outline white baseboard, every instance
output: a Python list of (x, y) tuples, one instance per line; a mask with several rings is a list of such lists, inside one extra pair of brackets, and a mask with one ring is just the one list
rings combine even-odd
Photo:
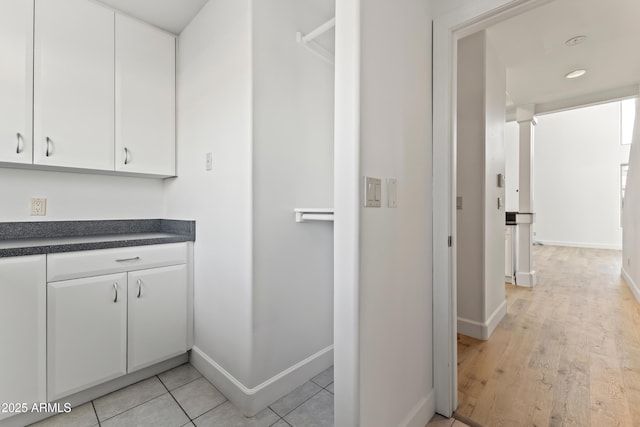
[(205, 377), (246, 416), (251, 417), (264, 409), (269, 405), (290, 392), (329, 367), (333, 365), (333, 344), (302, 361), (294, 365), (255, 387), (248, 388), (196, 346), (192, 348), (190, 362)]
[(500, 305), (491, 315), (486, 322), (483, 323), (460, 317), (457, 318), (458, 333), (482, 340), (488, 340), (491, 335), (497, 326), (506, 314), (506, 301), (503, 301)]
[(624, 268), (622, 268), (621, 273), (623, 278), (627, 284), (629, 288), (633, 294), (636, 300), (640, 303), (640, 288), (635, 282)]
[(535, 243), (536, 242), (542, 243), (544, 245), (582, 248), (603, 249), (622, 250), (621, 244), (606, 244), (602, 243), (580, 242), (574, 242), (558, 241), (544, 240), (534, 239)]
[(418, 402), (405, 418), (400, 425), (402, 427), (424, 427), (435, 414), (435, 389), (433, 388), (429, 394)]
[(523, 287), (535, 287), (537, 280), (535, 270), (530, 272), (516, 272), (515, 281), (515, 285)]

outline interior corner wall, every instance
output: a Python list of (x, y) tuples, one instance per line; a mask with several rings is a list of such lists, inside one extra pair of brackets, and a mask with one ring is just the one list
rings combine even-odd
[(623, 229), (622, 272), (625, 280), (632, 291), (636, 299), (640, 302), (640, 184), (640, 149), (638, 148), (640, 143), (640, 100), (636, 100), (636, 114), (632, 142), (629, 157), (629, 165), (625, 195), (623, 213)]
[(504, 284), (504, 241), (505, 237), (504, 214), (505, 188), (498, 186), (498, 174), (505, 174), (505, 152), (504, 139), (506, 70), (494, 51), (483, 30), (458, 41), (457, 140), (457, 195), (462, 198), (462, 208), (457, 210), (457, 287), (458, 329), (461, 333), (480, 339), (487, 339), (506, 312)]
[(534, 210), (536, 214), (534, 229), (535, 240), (550, 245), (615, 249), (622, 249), (620, 185), (620, 166), (629, 159), (629, 145), (620, 145), (620, 102), (614, 102), (539, 116), (535, 129), (534, 198)]
[[(0, 168), (0, 196), (2, 200), (0, 211), (0, 222), (21, 221), (101, 220), (110, 219), (135, 219), (162, 218), (164, 214), (164, 182), (158, 179), (91, 174), (68, 171), (47, 171), (5, 168)], [(30, 198), (47, 198), (46, 216), (30, 216)]]
[[(382, 208), (360, 208), (359, 317), (359, 425), (372, 427), (401, 426), (424, 426), (434, 413), (433, 370), (432, 244), (431, 79), (431, 17), (428, 2), (421, 0), (368, 0), (360, 2), (360, 160), (361, 174), (382, 179)], [(397, 208), (387, 207), (387, 178), (397, 178)]]
[[(315, 370), (324, 369), (333, 364), (333, 222), (295, 222), (294, 208), (333, 208), (333, 168), (334, 66), (323, 61), (296, 42), (296, 32), (307, 33), (335, 17), (335, 2), (324, 0), (254, 0), (252, 9), (253, 29), (253, 255), (254, 287), (253, 375), (249, 387), (256, 386), (320, 352), (326, 351), (328, 356)], [(317, 40), (333, 51), (333, 29)], [(300, 376), (300, 385), (311, 377)]]
[[(166, 180), (166, 218), (196, 220), (197, 234), (194, 249), (194, 323), (196, 352), (212, 360), (244, 385), (251, 381), (252, 287), (252, 191), (251, 52), (251, 0), (209, 0), (200, 12), (178, 38), (177, 61), (177, 163), (178, 178)], [(213, 171), (205, 171), (205, 153), (213, 154)]]

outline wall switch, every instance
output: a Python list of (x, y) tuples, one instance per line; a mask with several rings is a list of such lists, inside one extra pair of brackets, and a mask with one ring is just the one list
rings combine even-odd
[(33, 216), (45, 216), (46, 214), (46, 203), (47, 199), (45, 198), (32, 198), (31, 200), (30, 215)]
[(213, 159), (212, 154), (213, 153), (210, 152), (206, 153), (206, 171), (211, 171), (213, 167)]
[(456, 199), (456, 209), (458, 210), (462, 210), (463, 208), (463, 200), (462, 196), (457, 196)]
[(368, 177), (364, 176), (364, 207), (381, 207), (381, 185), (382, 187), (381, 179)]
[(213, 169), (213, 153), (207, 153), (206, 158), (207, 165), (206, 165), (205, 169), (209, 171)]
[(389, 208), (397, 208), (397, 179), (393, 178), (387, 178), (387, 204)]

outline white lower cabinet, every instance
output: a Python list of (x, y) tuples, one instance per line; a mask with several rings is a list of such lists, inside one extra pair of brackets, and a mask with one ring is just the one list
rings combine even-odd
[[(44, 254), (20, 257), (0, 258), (0, 403), (10, 405), (25, 403), (29, 404), (46, 401), (46, 274), (46, 259)], [(13, 415), (16, 411), (9, 412), (0, 411), (0, 420)], [(7, 411), (13, 408), (7, 406)]]
[(128, 274), (128, 373), (151, 365), (165, 359), (184, 353), (187, 348), (187, 339), (186, 335), (187, 325), (187, 294), (186, 283), (187, 275), (186, 264), (133, 272)]
[[(186, 244), (171, 244), (116, 250), (106, 250), (50, 255), (49, 281), (54, 277), (75, 277), (70, 279), (48, 283), (47, 377), (48, 401), (58, 399), (184, 353), (187, 349), (187, 267), (185, 263), (175, 264), (177, 251), (186, 257)], [(70, 258), (75, 258), (75, 264), (85, 266), (85, 271), (71, 271), (67, 274), (60, 270)], [(121, 267), (121, 272), (95, 275), (100, 271), (112, 271)], [(163, 259), (174, 265), (156, 266)], [(77, 277), (80, 273), (91, 277)]]
[(51, 401), (126, 374), (127, 287), (127, 278), (125, 273), (48, 283), (48, 349), (47, 353), (48, 369), (48, 397)]

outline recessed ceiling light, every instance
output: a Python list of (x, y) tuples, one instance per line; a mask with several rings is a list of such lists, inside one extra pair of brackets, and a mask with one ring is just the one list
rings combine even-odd
[(577, 69), (566, 74), (565, 77), (565, 78), (570, 79), (572, 79), (580, 77), (586, 74), (586, 70), (584, 69)]
[(571, 38), (566, 41), (565, 40), (565, 45), (570, 46), (574, 46), (580, 44), (585, 41), (586, 37), (587, 36), (581, 35), (580, 36), (576, 36)]

